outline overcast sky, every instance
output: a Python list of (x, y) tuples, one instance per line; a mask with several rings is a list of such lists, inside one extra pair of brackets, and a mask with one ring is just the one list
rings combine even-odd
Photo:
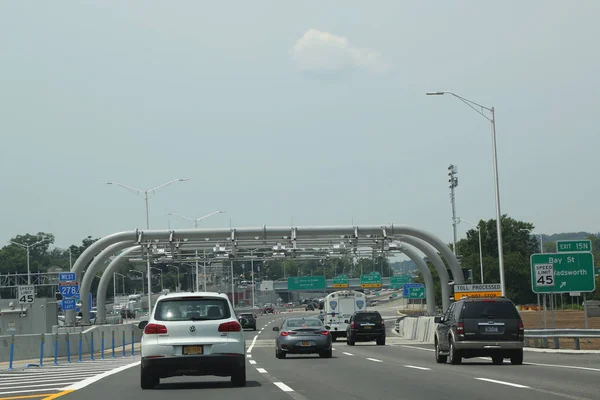
[[(394, 224), (421, 227), (450, 242), (452, 234), (447, 166), (458, 164), (457, 215), (472, 222), (495, 217), (491, 134), (489, 122), (451, 96), (424, 96), (427, 91), (449, 90), (496, 109), (502, 213), (533, 223), (538, 232), (599, 231), (597, 167), (600, 97), (600, 54), (598, 50), (600, 1), (559, 1), (351, 1), (303, 2), (280, 1), (86, 1), (70, 2), (0, 2), (0, 186), (0, 240), (4, 242), (19, 233), (54, 232), (57, 246), (79, 244), (82, 238), (145, 227), (144, 200), (119, 187), (101, 184), (112, 180), (146, 190), (181, 176), (191, 180), (167, 187), (150, 200), (150, 228), (190, 228), (190, 222), (166, 215), (171, 212), (195, 218), (220, 209), (227, 212), (204, 220), (203, 227), (277, 226)], [(471, 228), (461, 223), (459, 237)]]

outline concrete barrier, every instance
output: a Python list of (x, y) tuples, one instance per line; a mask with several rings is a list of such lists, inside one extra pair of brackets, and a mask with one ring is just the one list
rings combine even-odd
[(400, 317), (396, 323), (396, 330), (403, 339), (419, 341), (425, 343), (433, 343), (436, 325), (434, 322), (434, 317)]
[[(39, 359), (41, 354), (45, 360), (55, 357), (55, 347), (57, 357), (67, 357), (67, 345), (72, 360), (77, 361), (79, 354), (80, 338), (81, 336), (81, 354), (88, 359), (92, 349), (92, 339), (94, 352), (101, 352), (102, 338), (104, 334), (104, 348), (106, 354), (112, 356), (112, 340), (114, 332), (116, 354), (122, 354), (122, 347), (125, 342), (127, 352), (131, 353), (132, 333), (134, 343), (140, 342), (142, 331), (137, 328), (137, 324), (120, 324), (118, 325), (98, 325), (89, 327), (81, 332), (36, 334), (24, 335), (6, 335), (0, 336), (0, 362), (9, 361), (11, 343), (13, 343), (13, 360), (22, 360)], [(123, 333), (126, 334), (123, 340)]]

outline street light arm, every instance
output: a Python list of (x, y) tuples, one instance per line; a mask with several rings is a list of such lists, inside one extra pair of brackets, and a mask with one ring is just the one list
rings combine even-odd
[(198, 222), (211, 216), (217, 214), (224, 213), (226, 212), (222, 211), (218, 210), (220, 211), (216, 211), (199, 218), (198, 218), (193, 222)]
[(168, 215), (172, 216), (176, 216), (181, 218), (187, 220), (194, 222), (195, 222), (195, 220), (191, 218), (187, 217), (174, 213), (169, 213)]
[[(482, 110), (486, 110), (493, 114), (493, 110), (491, 108), (487, 107), (468, 99), (457, 94), (453, 92), (447, 91), (440, 92), (427, 92), (426, 95), (442, 95), (447, 94), (452, 95), (471, 108), (476, 112), (492, 123), (493, 119), (487, 116)], [(479, 107), (480, 109), (475, 108)]]
[(11, 241), (8, 242), (14, 245), (16, 245), (22, 248), (27, 249), (27, 246), (20, 243), (15, 242)]
[(135, 188), (130, 186), (125, 185), (118, 182), (103, 182), (104, 184), (109, 185), (116, 185), (126, 189), (137, 195), (140, 195), (145, 192), (144, 191), (140, 189)]
[(154, 195), (160, 190), (176, 182), (183, 181), (187, 181), (190, 179), (188, 178), (177, 178), (152, 189), (151, 189), (146, 192), (147, 194), (148, 199), (149, 198)]

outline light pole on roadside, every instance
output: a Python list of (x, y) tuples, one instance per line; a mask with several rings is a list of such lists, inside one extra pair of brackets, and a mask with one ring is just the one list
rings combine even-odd
[[(142, 292), (142, 296), (144, 293), (144, 273), (145, 272), (133, 269), (128, 271), (131, 272), (139, 273), (141, 274)], [(148, 291), (150, 294), (151, 296), (151, 290), (149, 287)], [(149, 310), (149, 315), (151, 314), (151, 310)]]
[(160, 275), (161, 292), (165, 291), (164, 290), (163, 279), (163, 271), (156, 267), (151, 267), (151, 269), (157, 270)]
[(180, 271), (178, 266), (172, 265), (168, 265), (168, 267), (171, 267), (176, 269), (177, 271), (177, 288), (176, 292), (179, 292), (180, 288)]
[(476, 228), (478, 232), (479, 244), (479, 249), (480, 269), (480, 279), (482, 284), (484, 283), (483, 264), (482, 246), (481, 231), (480, 226), (466, 220), (459, 217), (458, 219), (458, 223), (463, 222), (464, 222)]
[[(198, 227), (198, 223), (203, 220), (211, 216), (218, 214), (224, 213), (226, 212), (218, 210), (204, 216), (195, 219), (174, 213), (169, 213), (168, 215), (176, 216), (180, 218), (185, 219), (189, 221), (194, 222), (196, 230)], [(198, 276), (199, 278), (198, 269), (199, 268), (198, 261), (198, 250), (195, 250), (195, 259), (196, 277), (195, 288), (196, 292), (199, 292), (199, 281)], [(203, 263), (203, 291), (207, 291), (206, 284), (207, 286), (206, 277), (206, 258), (204, 258)]]
[(30, 249), (38, 245), (46, 242), (50, 240), (48, 239), (44, 239), (42, 240), (37, 242), (30, 245), (28, 245), (16, 242), (10, 241), (9, 242), (14, 245), (18, 246), (26, 250), (27, 256), (26, 260), (27, 264), (27, 281), (28, 285), (31, 285), (31, 281), (30, 262)]
[[(104, 184), (111, 185), (116, 185), (128, 190), (132, 192), (137, 195), (142, 195), (145, 201), (146, 217), (146, 229), (150, 230), (149, 223), (149, 207), (148, 202), (149, 198), (153, 196), (160, 190), (176, 182), (188, 181), (190, 178), (177, 178), (156, 187), (152, 189), (146, 190), (142, 190), (116, 182), (104, 182)], [(151, 299), (151, 275), (150, 252), (150, 247), (148, 246), (147, 262), (147, 266), (148, 294), (148, 299), (149, 315), (151, 312), (151, 308), (152, 304)]]
[[(495, 185), (496, 214), (497, 232), (499, 267), (499, 273), (501, 289), (501, 295), (506, 296), (504, 270), (504, 263), (503, 246), (501, 220), (501, 211), (498, 169), (497, 150), (496, 139), (495, 116), (495, 111), (494, 107), (489, 108), (451, 92), (447, 91), (440, 91), (438, 92), (428, 92), (427, 95), (441, 95), (448, 94), (458, 99), (485, 118), (491, 123), (493, 156), (494, 181)], [(490, 113), (490, 116), (486, 115), (484, 110)]]

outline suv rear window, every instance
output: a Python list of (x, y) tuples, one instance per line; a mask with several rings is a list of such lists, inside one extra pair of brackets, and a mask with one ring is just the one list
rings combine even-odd
[(177, 321), (200, 320), (214, 320), (227, 319), (231, 317), (230, 308), (227, 300), (220, 298), (184, 298), (176, 298), (161, 300), (157, 305), (154, 318), (159, 321)]
[(382, 318), (380, 314), (376, 313), (357, 313), (355, 317), (355, 321), (366, 322), (380, 322)]
[(513, 304), (509, 302), (495, 302), (467, 302), (464, 308), (462, 317), (465, 319), (476, 319), (480, 318), (497, 319), (520, 319), (520, 315)]

